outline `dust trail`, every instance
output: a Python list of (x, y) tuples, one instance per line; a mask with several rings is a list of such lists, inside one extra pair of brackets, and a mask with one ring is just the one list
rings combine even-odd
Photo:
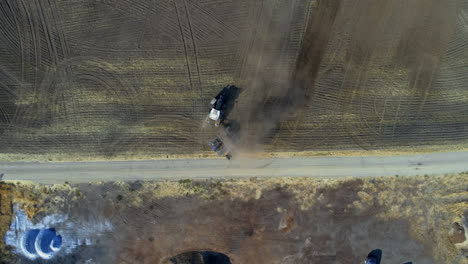
[[(289, 2), (276, 7), (265, 7), (259, 16), (258, 31), (264, 32), (255, 36), (251, 46), (248, 64), (251, 67), (246, 78), (246, 94), (243, 98), (243, 103), (238, 108), (237, 114), (240, 118), (241, 132), (243, 140), (241, 147), (250, 151), (257, 150), (278, 124), (293, 117), (306, 106), (318, 74), (320, 63), (325, 53), (328, 41), (331, 35), (333, 26), (341, 1), (336, 0), (332, 1), (321, 1), (314, 7), (314, 2), (310, 2), (310, 17), (306, 24), (300, 48), (297, 54), (288, 53), (288, 49), (291, 27), (299, 9), (298, 1)], [(289, 65), (287, 60), (291, 58), (296, 62)]]
[[(318, 0), (298, 5), (298, 1), (263, 7), (258, 15), (255, 29), (250, 37), (251, 43), (244, 77), (246, 91), (238, 108), (237, 118), (240, 122), (243, 141), (240, 145), (246, 152), (261, 150), (263, 146), (274, 146), (277, 139), (284, 144), (299, 144), (310, 140), (314, 135), (316, 140), (323, 139), (337, 131), (346, 132), (333, 137), (353, 141), (357, 147), (366, 149), (376, 145), (375, 141), (387, 138), (391, 141), (395, 137), (411, 133), (427, 110), (426, 105), (438, 99), (433, 97), (443, 59), (456, 24), (455, 14), (459, 4), (454, 3), (444, 5), (432, 0), (429, 6), (426, 1), (383, 1), (379, 4), (366, 0), (348, 2), (339, 0), (327, 1)], [(325, 108), (329, 110), (325, 119), (330, 127), (337, 127), (324, 134), (316, 135), (307, 127), (301, 127), (301, 115), (307, 107), (313, 107), (306, 112), (317, 111), (317, 115), (323, 115)], [(295, 24), (293, 19), (302, 19), (301, 25), (305, 25), (299, 47), (292, 48), (290, 38)], [(291, 133), (276, 133), (287, 120), (295, 120)], [(303, 139), (294, 140), (294, 131), (299, 127), (309, 131), (302, 134)], [(296, 18), (297, 6), (309, 6), (309, 12), (302, 12), (303, 17)], [(397, 94), (397, 88), (402, 90)]]

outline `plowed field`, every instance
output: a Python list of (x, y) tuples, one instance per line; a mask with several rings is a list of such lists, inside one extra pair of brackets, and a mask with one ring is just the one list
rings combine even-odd
[(202, 129), (210, 98), (229, 82), (245, 89), (232, 116), (239, 120), (243, 129), (244, 145), (268, 151), (354, 150), (359, 149), (382, 150), (437, 145), (451, 147), (466, 143), (468, 134), (468, 1), (406, 0), (383, 0), (324, 1), (308, 0), (279, 1), (269, 0), (176, 0), (24, 1), (0, 0), (0, 152), (18, 154), (69, 154), (83, 157), (112, 156), (144, 157), (150, 155), (192, 154), (209, 150), (205, 141), (207, 130)]

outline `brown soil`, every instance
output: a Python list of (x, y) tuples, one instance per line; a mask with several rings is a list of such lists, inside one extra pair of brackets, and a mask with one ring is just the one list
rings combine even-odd
[(72, 159), (164, 157), (168, 155), (187, 155), (207, 152), (206, 139), (213, 134), (201, 128), (212, 96), (227, 83), (237, 84), (245, 89), (234, 117), (239, 117), (245, 131), (245, 147), (267, 152), (323, 151), (333, 153), (345, 150), (398, 151), (400, 147), (443, 146), (447, 149), (456, 148), (458, 144), (466, 144), (468, 137), (466, 70), (468, 66), (467, 29), (468, 5), (466, 0), (458, 0), (443, 4), (436, 0), (358, 1), (318, 1), (314, 0), (282, 1), (186, 1), (182, 0), (140, 1), (69, 1), (24, 2), (7, 0), (0, 3), (0, 140), (2, 153), (35, 157), (52, 153)]
[[(12, 201), (20, 203), (24, 209), (39, 199), (38, 209), (31, 219), (39, 220), (50, 212), (66, 213), (76, 223), (93, 219), (109, 219), (115, 227), (114, 231), (102, 234), (94, 247), (83, 247), (71, 254), (54, 259), (51, 263), (77, 263), (91, 258), (98, 263), (165, 263), (171, 258), (182, 260), (202, 251), (215, 251), (226, 255), (235, 263), (359, 263), (371, 249), (383, 248), (385, 262), (400, 263), (411, 260), (415, 263), (464, 263), (467, 259), (461, 255), (464, 249), (455, 246), (462, 238), (451, 231), (454, 224), (465, 225), (462, 219), (463, 211), (468, 208), (467, 183), (467, 174), (438, 176), (398, 177), (332, 180), (294, 179), (288, 178), (235, 180), (219, 182), (210, 181), (194, 182), (187, 180), (176, 182), (124, 182), (78, 185), (71, 188), (65, 185), (48, 186), (20, 185), (11, 190)], [(26, 193), (38, 194), (33, 199), (23, 200)]]

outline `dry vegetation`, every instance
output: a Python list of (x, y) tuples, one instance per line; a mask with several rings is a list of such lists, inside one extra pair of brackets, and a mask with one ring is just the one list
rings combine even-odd
[[(42, 3), (9, 1), (0, 3), (0, 125), (1, 161), (31, 160), (36, 161), (142, 159), (189, 156), (193, 157), (208, 156), (205, 135), (200, 126), (207, 113), (209, 99), (229, 82), (246, 89), (239, 101), (242, 126), (251, 133), (259, 152), (277, 155), (334, 155), (344, 152), (374, 151), (378, 153), (467, 149), (467, 114), (466, 71), (468, 58), (466, 22), (467, 0), (457, 0), (442, 6), (436, 0), (386, 1), (378, 4), (370, 0), (348, 1), (335, 0), (331, 1), (301, 0), (292, 2), (272, 1), (180, 1), (159, 0), (156, 6), (152, 1), (124, 2), (82, 0), (71, 3), (55, 0)], [(281, 101), (291, 93), (299, 92), (289, 102)], [(268, 106), (268, 101), (276, 101), (278, 107)], [(271, 110), (277, 111), (279, 115), (271, 115)]]
[[(119, 261), (109, 255), (103, 256), (101, 260), (120, 262), (140, 259), (144, 263), (150, 263), (178, 254), (180, 250), (211, 249), (225, 253), (238, 263), (250, 260), (259, 263), (268, 259), (274, 264), (288, 259), (298, 263), (305, 263), (301, 256), (311, 254), (307, 245), (312, 245), (325, 238), (314, 236), (311, 232), (320, 226), (325, 235), (335, 234), (329, 239), (333, 249), (327, 252), (328, 260), (323, 256), (314, 256), (318, 264), (333, 260), (341, 260), (347, 253), (350, 261), (359, 259), (373, 242), (383, 246), (388, 261), (400, 261), (402, 257), (428, 261), (432, 263), (466, 263), (464, 238), (459, 229), (463, 224), (462, 215), (468, 208), (468, 172), (456, 175), (323, 180), (296, 178), (255, 179), (193, 182), (189, 180), (174, 182), (124, 182), (85, 184), (72, 187), (65, 185), (41, 186), (26, 183), (2, 184), (2, 232), (4, 233), (11, 219), (11, 202), (19, 204), (33, 220), (50, 213), (79, 213), (85, 218), (98, 214), (110, 219), (119, 229), (120, 235), (113, 235), (111, 246), (118, 256)], [(143, 249), (130, 242), (145, 236), (155, 237)], [(265, 248), (275, 249), (275, 253), (264, 253), (263, 257), (248, 255), (261, 245)], [(254, 232), (255, 236), (244, 236), (236, 232)], [(309, 242), (304, 244), (297, 241), (296, 234)], [(345, 242), (340, 242), (340, 233), (348, 237)], [(268, 239), (281, 239), (276, 246)], [(185, 229), (186, 234), (177, 234), (179, 229)], [(413, 251), (405, 251), (405, 247), (414, 247)], [(173, 238), (166, 241), (164, 237), (169, 235)], [(170, 235), (163, 230), (174, 230)], [(212, 223), (208, 229), (204, 222)], [(3, 248), (3, 258), (8, 251)], [(350, 252), (349, 245), (356, 249)], [(360, 237), (357, 242), (352, 237)], [(217, 232), (224, 232), (222, 236)]]

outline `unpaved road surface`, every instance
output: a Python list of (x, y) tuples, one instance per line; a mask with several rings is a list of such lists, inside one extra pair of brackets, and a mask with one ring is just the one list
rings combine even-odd
[(199, 179), (226, 179), (242, 177), (305, 177), (328, 178), (378, 176), (402, 176), (453, 173), (468, 171), (468, 152), (453, 152), (421, 155), (378, 157), (325, 157), (303, 158), (281, 158), (250, 160), (239, 160), (229, 161), (220, 159), (132, 161), (98, 162), (64, 163), (0, 163), (0, 170), (5, 173), (4, 180), (25, 180), (48, 184), (68, 182), (75, 183), (102, 181), (162, 180)]

